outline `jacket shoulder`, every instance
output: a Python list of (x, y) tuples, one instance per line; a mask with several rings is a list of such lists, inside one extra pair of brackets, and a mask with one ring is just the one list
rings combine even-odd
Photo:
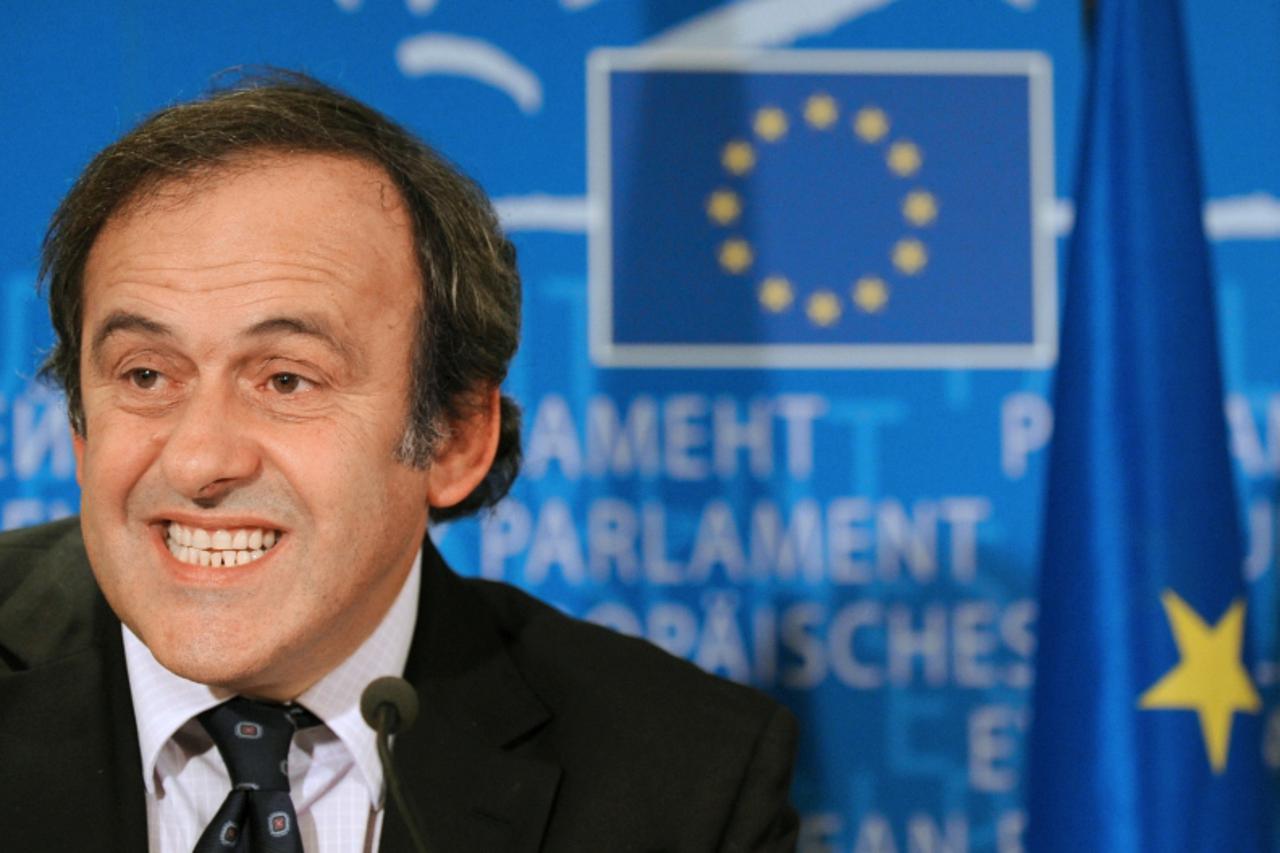
[(553, 713), (546, 730), (527, 746), (529, 754), (561, 762), (565, 772), (557, 818), (561, 825), (592, 821), (592, 802), (633, 803), (637, 818), (650, 828), (660, 827), (672, 815), (682, 815), (672, 849), (737, 849), (742, 837), (751, 849), (785, 849), (795, 833), (795, 813), (788, 804), (788, 789), (797, 736), (796, 721), (789, 711), (759, 691), (712, 675), (648, 642), (570, 617), (512, 586), (473, 579), (466, 582), (486, 600), (507, 638), (507, 649), (531, 688)]
[(46, 565), (62, 563), (66, 557), (77, 557), (87, 563), (84, 553), (78, 518), (72, 517), (41, 525), (0, 532), (0, 602), (4, 602), (17, 590), (22, 587), (38, 572), (43, 572)]
[(0, 533), (0, 671), (27, 668), (76, 651), (93, 642), (101, 607), (96, 607), (101, 596), (91, 574), (80, 533), (79, 518), (72, 517), (47, 524)]

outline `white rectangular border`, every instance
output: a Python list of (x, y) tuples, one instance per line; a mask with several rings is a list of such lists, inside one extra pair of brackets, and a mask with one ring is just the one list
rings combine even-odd
[[(588, 56), (587, 84), (589, 283), (589, 350), (592, 362), (602, 367), (867, 369), (872, 368), (951, 369), (980, 368), (1046, 368), (1057, 358), (1057, 279), (1056, 240), (1052, 219), (1054, 203), (1052, 82), (1050, 61), (1043, 53), (1019, 51), (687, 50), (656, 48), (598, 49)], [(1022, 75), (1028, 76), (1032, 244), (1032, 344), (1011, 345), (834, 344), (830, 345), (617, 345), (612, 340), (612, 270), (610, 126), (609, 91), (611, 71), (659, 70), (827, 73)]]

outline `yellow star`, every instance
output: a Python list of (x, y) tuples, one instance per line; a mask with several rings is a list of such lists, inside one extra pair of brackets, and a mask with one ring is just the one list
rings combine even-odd
[(1161, 598), (1178, 650), (1180, 661), (1175, 667), (1141, 695), (1138, 704), (1141, 709), (1184, 709), (1197, 711), (1211, 767), (1215, 773), (1223, 772), (1227, 762), (1233, 714), (1237, 712), (1259, 713), (1262, 701), (1240, 659), (1246, 604), (1237, 598), (1216, 625), (1210, 628), (1195, 611), (1172, 590), (1164, 590)]
[(819, 93), (810, 96), (806, 101), (804, 111), (804, 117), (807, 123), (815, 129), (824, 130), (832, 126), (838, 119), (838, 110), (835, 100), (830, 96), (824, 93)]
[(706, 208), (709, 218), (718, 225), (730, 225), (740, 217), (742, 209), (741, 202), (737, 194), (730, 190), (722, 189), (712, 193), (708, 199)]
[(862, 310), (867, 313), (878, 313), (887, 303), (889, 298), (887, 284), (883, 279), (877, 276), (865, 276), (858, 279), (855, 283), (852, 298), (854, 303)]
[(761, 283), (759, 289), (759, 300), (766, 309), (774, 313), (780, 313), (791, 305), (794, 299), (794, 293), (792, 285), (786, 278), (779, 276), (769, 276)]
[(754, 255), (749, 243), (741, 238), (730, 238), (721, 244), (718, 255), (720, 265), (727, 272), (734, 274), (740, 274), (750, 267), (754, 259)]
[(787, 117), (781, 109), (774, 107), (767, 107), (759, 109), (756, 113), (753, 124), (753, 129), (757, 136), (767, 142), (775, 142), (787, 133), (788, 127)]
[(903, 216), (910, 224), (921, 227), (932, 224), (936, 220), (938, 209), (936, 198), (930, 192), (923, 190), (914, 190), (904, 198), (902, 206)]
[(811, 322), (819, 326), (826, 327), (832, 325), (840, 318), (842, 311), (840, 302), (836, 295), (829, 291), (821, 290), (811, 295), (807, 301), (806, 308), (806, 313)]
[(724, 168), (733, 175), (744, 175), (755, 166), (756, 158), (753, 146), (748, 142), (740, 140), (733, 140), (726, 144), (722, 150), (721, 161)]
[(887, 162), (890, 169), (896, 174), (902, 177), (908, 177), (918, 172), (921, 167), (923, 160), (922, 154), (919, 148), (915, 143), (901, 139), (890, 146), (887, 156)]
[(926, 265), (928, 260), (927, 250), (922, 242), (913, 238), (905, 238), (898, 241), (894, 246), (892, 252), (892, 262), (899, 271), (906, 275), (914, 275), (921, 271)]
[(857, 112), (854, 118), (853, 127), (855, 134), (866, 143), (874, 143), (879, 141), (888, 133), (890, 125), (887, 115), (880, 109), (876, 107), (864, 107)]

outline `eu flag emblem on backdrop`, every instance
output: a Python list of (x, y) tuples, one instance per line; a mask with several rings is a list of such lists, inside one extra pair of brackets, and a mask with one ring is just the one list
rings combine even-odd
[(802, 51), (724, 54), (631, 50), (593, 53), (590, 80), (592, 238), (591, 255), (592, 356), (602, 364), (690, 366), (1020, 366), (1048, 364), (1054, 356), (1054, 239), (1048, 214), (1053, 196), (1048, 63), (1038, 54), (863, 53)]
[(1061, 351), (1055, 391), (1056, 426), (1050, 461), (1040, 593), (1039, 647), (1029, 749), (1029, 850), (1242, 851), (1262, 849), (1261, 701), (1249, 671), (1245, 627), (1248, 611), (1239, 527), (1227, 447), (1210, 269), (1203, 229), (1196, 148), (1176, 0), (1100, 0), (1077, 192), (1077, 219), (1070, 246)]

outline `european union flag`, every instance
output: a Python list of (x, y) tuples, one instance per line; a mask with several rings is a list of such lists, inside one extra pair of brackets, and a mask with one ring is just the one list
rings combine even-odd
[(772, 52), (713, 56), (636, 50), (593, 54), (591, 84), (591, 194), (595, 219), (592, 244), (592, 345), (596, 359), (606, 364), (853, 366), (961, 366), (1046, 364), (1054, 354), (1054, 246), (1048, 210), (1053, 197), (1048, 65), (1038, 54), (992, 54)]
[(1203, 231), (1196, 148), (1176, 0), (1101, 0), (1098, 10), (1077, 197), (1078, 216), (1070, 247), (1061, 355), (1055, 389), (1056, 427), (1051, 455), (1040, 598), (1039, 650), (1029, 750), (1029, 848), (1036, 850), (1256, 850), (1262, 846), (1261, 702), (1248, 667), (1241, 539), (1227, 449), (1210, 269)]

